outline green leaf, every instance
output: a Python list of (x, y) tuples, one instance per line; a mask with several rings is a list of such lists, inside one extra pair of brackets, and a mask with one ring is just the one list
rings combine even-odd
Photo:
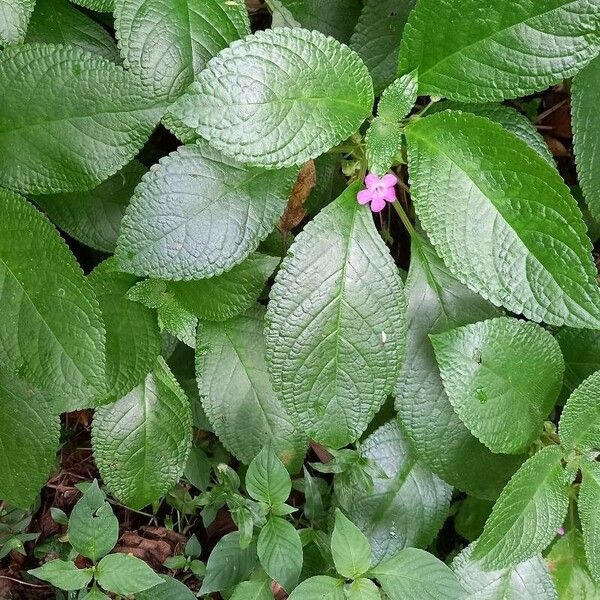
[(298, 28), (281, 28), (258, 32), (232, 44), (215, 58), (171, 109), (172, 116), (193, 128), (214, 147), (239, 161), (260, 166), (278, 168), (304, 164), (352, 135), (370, 114), (373, 103), (372, 83), (366, 67), (353, 51), (321, 33)]
[(391, 558), (381, 563), (369, 572), (369, 576), (377, 579), (380, 583), (383, 590), (390, 600), (411, 600), (417, 598), (425, 598), (433, 600), (465, 600), (466, 594), (453, 573), (443, 562), (423, 550), (412, 548), (406, 548)]
[(354, 581), (346, 587), (345, 591), (347, 600), (381, 600), (381, 594), (378, 587), (369, 579), (362, 578)]
[(222, 537), (217, 543), (210, 555), (207, 564), (206, 573), (199, 595), (208, 594), (230, 588), (243, 581), (251, 574), (257, 565), (256, 544), (252, 543), (243, 549), (240, 546), (240, 532), (233, 532)]
[(300, 583), (290, 595), (288, 600), (345, 600), (346, 596), (344, 590), (344, 583), (342, 580), (327, 576), (314, 576)]
[(66, 0), (35, 0), (35, 8), (28, 27), (25, 42), (30, 43), (39, 43), (71, 45), (114, 62), (120, 61), (118, 48), (110, 34), (99, 24), (79, 10), (75, 9), (71, 3)]
[(452, 568), (461, 584), (471, 598), (476, 598), (488, 600), (556, 600), (557, 596), (551, 576), (541, 556), (535, 556), (513, 567), (495, 571), (486, 571), (478, 561), (473, 560), (471, 556), (474, 546), (470, 545), (453, 559)]
[(147, 169), (135, 159), (117, 173), (90, 191), (55, 194), (33, 197), (35, 201), (58, 227), (82, 243), (103, 252), (112, 253), (115, 248), (122, 218), (135, 188), (139, 183)]
[(561, 445), (567, 453), (575, 449), (583, 453), (600, 447), (600, 407), (598, 400), (600, 393), (600, 371), (596, 371), (577, 387), (568, 400), (561, 415), (559, 423), (559, 433)]
[(223, 156), (200, 140), (196, 145), (183, 147), (161, 160), (158, 167), (148, 173), (137, 188), (123, 221), (116, 254), (122, 268), (135, 274), (167, 279), (200, 279), (222, 274), (247, 258), (270, 232), (283, 212), (296, 175), (296, 169), (269, 171), (239, 164)]
[(112, 12), (114, 9), (115, 0), (71, 0), (72, 2), (90, 10), (100, 12)]
[(331, 539), (331, 550), (334, 562), (338, 573), (346, 578), (355, 579), (361, 576), (369, 569), (371, 562), (371, 550), (368, 539), (357, 526), (353, 523), (338, 509), (335, 510), (335, 524)]
[(508, 317), (498, 317), (430, 336), (446, 392), (456, 412), (471, 432), (493, 452), (515, 454), (524, 451), (541, 433), (544, 422), (555, 403), (561, 388), (564, 363), (559, 345), (551, 334), (537, 324)]
[(206, 66), (209, 60), (235, 40), (251, 33), (244, 0), (227, 1), (214, 0), (115, 0), (115, 28), (126, 67), (157, 97), (165, 97), (170, 101), (175, 100)]
[(104, 389), (104, 328), (100, 318), (99, 306), (92, 289), (66, 244), (45, 217), (24, 199), (10, 192), (0, 190), (0, 303), (2, 307), (0, 319), (0, 360), (4, 365), (39, 387), (56, 401), (59, 412), (92, 406), (93, 400)]
[(491, 512), (494, 502), (489, 500), (481, 499), (471, 496), (467, 496), (464, 500), (460, 501), (457, 511), (454, 516), (454, 526), (457, 533), (469, 541), (473, 541), (477, 539), (483, 531), (485, 523)]
[(160, 576), (164, 581), (154, 587), (136, 594), (136, 600), (195, 600), (196, 597), (188, 587), (179, 581), (171, 577), (165, 576)]
[(202, 448), (193, 446), (191, 449), (184, 471), (185, 476), (192, 485), (202, 492), (206, 492), (211, 482), (212, 468), (212, 462)]
[(413, 107), (417, 99), (418, 79), (418, 74), (414, 72), (402, 76), (389, 85), (382, 94), (377, 109), (377, 115), (386, 121), (393, 122), (397, 122), (406, 117)]
[(55, 463), (55, 459), (59, 444), (60, 423), (46, 397), (29, 385), (8, 374), (4, 369), (0, 369), (0, 474), (0, 498), (14, 506), (25, 509), (32, 505), (42, 486), (46, 482)]
[(165, 363), (160, 357), (155, 367), (143, 383), (113, 405), (100, 407), (95, 414), (92, 436), (94, 456), (103, 480), (114, 495), (128, 507), (138, 509), (152, 503), (168, 492), (178, 481), (183, 471), (191, 445), (192, 431), (191, 411), (189, 402)]
[(416, 0), (379, 0), (366, 2), (355, 31), (349, 45), (361, 56), (372, 75), (376, 94), (378, 94), (395, 79), (397, 70), (399, 48), (405, 25)]
[(361, 456), (376, 466), (382, 475), (372, 477), (372, 486), (349, 486), (339, 490), (338, 482), (339, 476), (335, 477), (336, 490), (339, 501), (348, 516), (365, 534), (370, 544), (373, 563), (377, 563), (408, 546), (425, 547), (429, 545), (447, 517), (452, 488), (431, 472), (428, 467), (419, 460), (417, 453), (412, 450), (397, 424), (392, 422), (379, 428), (361, 444)]
[(203, 407), (215, 432), (228, 450), (243, 462), (247, 464), (258, 454), (268, 440), (283, 462), (294, 472), (299, 468), (306, 450), (307, 439), (304, 433), (296, 427), (274, 392), (267, 371), (264, 355), (264, 308), (256, 306), (243, 315), (229, 321), (217, 323), (204, 323), (199, 327), (196, 366), (198, 386)]
[(99, 585), (106, 590), (122, 595), (131, 595), (151, 588), (162, 583), (162, 579), (142, 560), (131, 555), (120, 553), (106, 555), (99, 563), (97, 567), (96, 576)]
[[(516, 4), (508, 3), (503, 0), (468, 0), (458, 4), (450, 0), (421, 0), (411, 14), (402, 39), (399, 72), (403, 73), (415, 69), (419, 69), (419, 94), (443, 96), (460, 101), (494, 101), (528, 95), (548, 87), (572, 76), (596, 55), (600, 44), (600, 34), (597, 7), (587, 0), (533, 0)], [(452, 24), (452, 35), (448, 35), (448, 24)]]
[(523, 459), (519, 457), (493, 454), (469, 432), (455, 412), (445, 392), (428, 333), (442, 332), (500, 314), (498, 310), (454, 278), (429, 244), (420, 238), (415, 238), (412, 244), (411, 263), (406, 285), (408, 300), (408, 351), (396, 390), (396, 406), (403, 429), (414, 446), (420, 459), (446, 482), (475, 496), (494, 499)]
[(260, 532), (257, 543), (257, 551), (259, 560), (269, 577), (278, 582), (286, 591), (291, 592), (296, 585), (302, 568), (303, 558), (302, 544), (298, 532), (291, 523), (279, 517), (270, 517)]
[[(111, 600), (110, 598), (96, 587), (94, 587), (84, 596), (83, 596), (82, 600)], [(177, 599), (172, 599), (175, 600)]]
[(402, 145), (402, 127), (397, 123), (389, 122), (380, 117), (376, 117), (373, 121), (366, 134), (365, 138), (367, 159), (370, 171), (371, 171), (381, 176), (387, 173), (390, 169), (396, 156), (401, 151)]
[(585, 551), (590, 572), (597, 583), (600, 583), (600, 516), (597, 511), (600, 504), (600, 464), (587, 460), (581, 464), (582, 480), (578, 498), (578, 511), (582, 527)]
[(279, 263), (279, 258), (257, 253), (252, 254), (245, 260), (228, 271), (216, 276), (192, 281), (173, 281), (167, 283), (167, 287), (184, 308), (202, 320), (215, 321), (223, 321), (239, 315), (248, 309), (255, 303), (262, 291), (267, 280), (272, 274)]
[(597, 108), (600, 97), (600, 58), (596, 58), (574, 78), (572, 89), (572, 122), (574, 134), (574, 147), (579, 181), (584, 193), (585, 199), (592, 215), (596, 220), (600, 219), (600, 119)]
[(544, 550), (556, 535), (556, 529), (561, 526), (567, 511), (569, 499), (568, 493), (570, 482), (567, 471), (561, 465), (562, 453), (557, 446), (547, 446), (525, 462), (510, 480), (500, 495), (485, 526), (483, 533), (476, 545), (472, 555), (473, 559), (482, 559), (482, 565), (487, 570), (511, 567), (532, 557)]
[(57, 559), (46, 563), (38, 568), (29, 570), (28, 573), (61, 589), (66, 590), (78, 590), (87, 586), (93, 578), (92, 569), (78, 569), (74, 562), (70, 561), (63, 561)]
[(292, 486), (290, 477), (285, 467), (270, 444), (264, 447), (251, 462), (246, 474), (245, 484), (248, 494), (257, 501), (262, 502), (271, 507), (283, 505), (290, 495)]
[(392, 390), (403, 358), (406, 333), (404, 292), (397, 268), (375, 226), (369, 208), (357, 204), (357, 184), (351, 186), (335, 201), (320, 212), (296, 238), (277, 275), (268, 304), (266, 337), (268, 365), (275, 389), (290, 414), (311, 438), (333, 448), (343, 447), (359, 437)]
[[(0, 114), (0, 184), (24, 193), (43, 194), (91, 189), (120, 169), (135, 156), (162, 115), (163, 109), (138, 86), (131, 75), (109, 61), (72, 46), (27, 44), (5, 49), (0, 56), (0, 93), (4, 99)], [(30, 97), (27, 110), (22, 110), (23, 97)]]
[(243, 582), (237, 585), (231, 598), (231, 600), (273, 600), (273, 593), (271, 592), (270, 579), (266, 579), (261, 581), (251, 581)]
[(22, 42), (24, 40), (31, 14), (35, 5), (35, 0), (0, 0), (0, 14), (2, 17), (0, 20), (0, 46)]
[(600, 293), (595, 279), (596, 269), (590, 254), (591, 246), (580, 211), (558, 172), (524, 142), (489, 120), (467, 113), (444, 111), (413, 123), (406, 129), (412, 196), (419, 219), (452, 273), (472, 289), (495, 303), (535, 321), (579, 327), (600, 327)]
[(130, 301), (126, 296), (127, 292), (136, 281), (136, 277), (117, 271), (114, 259), (110, 259), (98, 265), (88, 277), (99, 303), (106, 330), (106, 364), (107, 392), (104, 403), (115, 401), (131, 391), (136, 386), (142, 383), (151, 370), (161, 350), (161, 342), (156, 313), (137, 302)]
[(80, 500), (76, 503), (70, 516), (68, 532), (69, 541), (77, 553), (90, 559), (95, 563), (101, 558), (110, 552), (116, 544), (119, 536), (119, 523), (110, 505), (106, 500), (106, 496), (100, 489), (95, 479), (93, 484), (87, 489)]

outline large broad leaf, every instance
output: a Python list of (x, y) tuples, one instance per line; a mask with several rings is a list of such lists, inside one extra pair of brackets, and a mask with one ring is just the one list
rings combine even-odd
[(147, 378), (145, 382), (114, 404), (98, 408), (95, 414), (92, 439), (95, 459), (103, 479), (113, 494), (129, 507), (139, 509), (157, 500), (175, 485), (183, 472), (192, 441), (192, 420), (189, 402), (163, 360), (159, 359), (154, 370)]
[(137, 274), (167, 279), (199, 279), (221, 274), (245, 259), (272, 230), (284, 209), (296, 175), (296, 169), (271, 171), (245, 166), (225, 157), (201, 140), (196, 145), (183, 147), (160, 161), (159, 166), (148, 173), (138, 187), (124, 218), (116, 254), (123, 269)]
[(214, 147), (243, 162), (270, 167), (281, 167), (304, 164), (352, 135), (370, 114), (373, 102), (372, 82), (364, 64), (352, 50), (318, 32), (299, 28), (279, 28), (260, 32), (234, 43), (215, 58), (190, 87), (188, 91), (171, 109), (173, 116), (211, 142)]
[(367, 536), (371, 547), (373, 562), (377, 563), (392, 556), (404, 548), (409, 546), (428, 547), (447, 516), (451, 494), (451, 487), (435, 475), (418, 458), (417, 453), (410, 448), (398, 425), (393, 422), (380, 427), (361, 444), (361, 455), (376, 465), (382, 476), (372, 476), (373, 486), (344, 487), (338, 495), (339, 500), (350, 519), (359, 526)]
[(36, 0), (35, 8), (28, 27), (26, 38), (27, 43), (39, 42), (51, 44), (63, 44), (75, 46), (81, 49), (103, 57), (114, 62), (119, 61), (119, 53), (116, 43), (107, 31), (99, 24), (76, 8), (67, 0)]
[[(130, 74), (109, 61), (72, 46), (27, 44), (6, 49), (0, 57), (0, 96), (4, 99), (0, 108), (0, 184), (23, 192), (39, 194), (90, 189), (120, 169), (135, 156), (164, 112), (154, 99), (146, 96)], [(27, 110), (23, 110), (23, 98), (28, 98)]]
[(126, 297), (127, 292), (136, 281), (135, 277), (117, 270), (114, 259), (109, 259), (95, 268), (88, 278), (98, 300), (106, 330), (106, 369), (107, 391), (101, 403), (111, 402), (119, 399), (145, 380), (146, 376), (151, 370), (161, 350), (161, 341), (156, 312), (137, 302), (133, 302)]
[(398, 61), (398, 54), (405, 24), (417, 0), (378, 0), (367, 2), (362, 11), (360, 18), (350, 42), (350, 46), (361, 56), (372, 75), (376, 95), (380, 94), (396, 77)]
[(5, 366), (16, 371), (46, 392), (56, 401), (59, 412), (93, 405), (93, 399), (104, 390), (104, 328), (100, 318), (100, 309), (91, 287), (64, 241), (44, 216), (22, 198), (9, 192), (0, 190), (0, 339), (0, 359)]
[(47, 399), (35, 389), (0, 369), (0, 474), (0, 498), (15, 506), (25, 509), (30, 507), (39, 491), (49, 476), (54, 463), (59, 441), (60, 423), (58, 418), (53, 412)]
[[(600, 20), (597, 1), (593, 0), (529, 0), (522, 2), (507, 2), (503, 0), (466, 0), (458, 3), (453, 0), (421, 0), (411, 14), (403, 36), (400, 54), (400, 73), (419, 68), (419, 94), (436, 95), (464, 101), (492, 101), (523, 96), (548, 87), (570, 77), (595, 56), (600, 46)], [(449, 23), (452, 28), (452, 35), (448, 35)]]
[(224, 1), (220, 0), (115, 0), (115, 27), (125, 64), (155, 96), (175, 100), (205, 67), (208, 61), (235, 40), (250, 33), (250, 28), (244, 0)]
[(578, 510), (582, 527), (585, 551), (590, 572), (597, 583), (600, 583), (600, 515), (598, 511), (600, 504), (600, 463), (589, 461), (585, 461), (582, 465), (582, 482), (578, 498)]
[(121, 221), (134, 190), (147, 170), (142, 164), (135, 160), (90, 191), (55, 194), (34, 197), (35, 202), (43, 209), (51, 220), (61, 229), (84, 244), (107, 253), (114, 252), (120, 228)]
[(562, 465), (562, 452), (557, 446), (549, 446), (544, 448), (524, 463), (511, 479), (500, 495), (496, 503), (472, 554), (473, 559), (482, 559), (483, 566), (486, 570), (512, 567), (538, 554), (545, 549), (555, 536), (557, 528), (562, 524), (568, 507), (570, 478)]
[(471, 556), (474, 547), (472, 544), (456, 556), (452, 563), (452, 568), (471, 600), (556, 600), (557, 596), (552, 579), (544, 561), (541, 556), (535, 556), (513, 567), (495, 571), (488, 571), (482, 568), (480, 562), (473, 560)]
[(591, 246), (580, 210), (557, 171), (527, 144), (488, 119), (466, 113), (444, 111), (416, 122), (406, 129), (412, 196), (421, 223), (452, 273), (472, 289), (496, 304), (536, 321), (579, 327), (600, 328), (600, 291), (595, 280), (596, 269), (591, 256)]
[(572, 120), (574, 132), (574, 146), (579, 179), (589, 209), (596, 220), (600, 219), (600, 116), (597, 108), (600, 101), (600, 57), (594, 60), (574, 78), (572, 92)]
[(198, 383), (202, 404), (215, 431), (227, 449), (244, 463), (249, 463), (269, 440), (280, 457), (293, 473), (300, 467), (306, 448), (306, 434), (295, 426), (272, 388), (265, 362), (264, 335), (264, 308), (256, 306), (243, 315), (225, 322), (213, 323), (204, 323), (199, 327), (196, 362)]
[(56, 559), (43, 564), (41, 567), (29, 570), (28, 573), (42, 580), (47, 581), (56, 587), (65, 590), (78, 590), (87, 586), (91, 581), (93, 577), (93, 573), (92, 568), (80, 569), (71, 561), (65, 561)]
[(106, 556), (97, 564), (95, 575), (99, 585), (106, 590), (122, 596), (129, 596), (161, 584), (162, 580), (146, 562), (132, 555), (123, 553), (114, 553)]
[(545, 420), (555, 403), (561, 388), (564, 363), (559, 345), (551, 334), (537, 324), (508, 317), (498, 317), (430, 336), (447, 395), (458, 415), (472, 433), (494, 452), (513, 454), (523, 452), (540, 434)]
[(413, 239), (410, 268), (406, 284), (408, 303), (408, 346), (407, 355), (396, 389), (396, 405), (402, 427), (415, 447), (420, 459), (445, 481), (476, 496), (494, 499), (510, 476), (520, 463), (522, 458), (493, 454), (469, 432), (454, 410), (445, 392), (431, 343), (428, 334), (441, 332), (498, 315), (498, 310), (454, 278), (432, 248), (422, 238)]
[(355, 184), (348, 188), (337, 200), (321, 211), (296, 239), (276, 278), (267, 312), (267, 361), (274, 385), (284, 405), (305, 432), (317, 441), (333, 447), (342, 447), (358, 438), (391, 391), (396, 380), (405, 348), (406, 332), (404, 292), (397, 268), (375, 226), (369, 209), (357, 203), (356, 196), (359, 186)]
[(35, 0), (0, 0), (0, 46), (9, 44), (22, 42), (24, 40), (29, 20), (35, 4)]

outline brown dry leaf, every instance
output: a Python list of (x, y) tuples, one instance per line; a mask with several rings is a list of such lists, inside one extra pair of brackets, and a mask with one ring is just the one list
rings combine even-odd
[(249, 12), (256, 12), (260, 10), (264, 7), (264, 3), (263, 0), (246, 0), (246, 6)]
[(129, 554), (130, 554), (148, 563), (157, 569), (170, 557), (180, 553), (186, 541), (184, 536), (175, 532), (162, 527), (151, 527), (141, 527), (139, 531), (127, 531), (123, 533), (114, 551)]
[(283, 232), (289, 232), (302, 222), (306, 215), (306, 211), (304, 207), (304, 203), (309, 196), (316, 183), (316, 170), (314, 161), (312, 160), (305, 164), (299, 173), (296, 182), (293, 187), (285, 211), (278, 224), (278, 228)]
[(554, 157), (566, 157), (570, 156), (570, 152), (562, 142), (556, 138), (551, 136), (544, 136), (545, 141)]

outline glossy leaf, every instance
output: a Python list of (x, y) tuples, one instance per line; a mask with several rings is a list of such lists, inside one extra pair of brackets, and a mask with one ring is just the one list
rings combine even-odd
[(600, 519), (598, 513), (598, 507), (600, 503), (600, 464), (590, 461), (585, 461), (582, 465), (582, 482), (578, 498), (578, 511), (581, 522), (586, 556), (589, 569), (596, 582), (600, 584)]
[(331, 539), (331, 550), (333, 559), (338, 573), (347, 578), (356, 579), (362, 575), (369, 569), (371, 562), (371, 549), (368, 540), (361, 530), (338, 509), (336, 509), (335, 516), (335, 524)]
[(162, 583), (162, 579), (158, 576), (147, 563), (132, 555), (120, 553), (106, 555), (97, 565), (96, 578), (100, 586), (106, 590), (121, 595), (131, 595), (151, 588)]

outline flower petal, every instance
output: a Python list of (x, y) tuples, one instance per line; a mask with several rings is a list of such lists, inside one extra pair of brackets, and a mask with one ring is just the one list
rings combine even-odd
[(386, 205), (386, 201), (382, 198), (377, 197), (372, 200), (371, 204), (371, 208), (372, 212), (379, 212), (383, 210), (383, 209)]
[(359, 204), (366, 204), (370, 202), (373, 198), (373, 192), (368, 189), (364, 189), (366, 190), (359, 191), (357, 195), (357, 199)]
[(381, 178), (381, 184), (385, 186), (386, 187), (391, 187), (395, 186), (398, 181), (398, 179), (395, 174), (389, 173), (388, 173)]
[(387, 188), (380, 193), (379, 197), (380, 197), (389, 202), (393, 202), (397, 199), (395, 187), (391, 187)]
[(381, 180), (378, 176), (373, 173), (369, 173), (365, 178), (365, 184), (368, 188), (372, 188), (379, 184)]

